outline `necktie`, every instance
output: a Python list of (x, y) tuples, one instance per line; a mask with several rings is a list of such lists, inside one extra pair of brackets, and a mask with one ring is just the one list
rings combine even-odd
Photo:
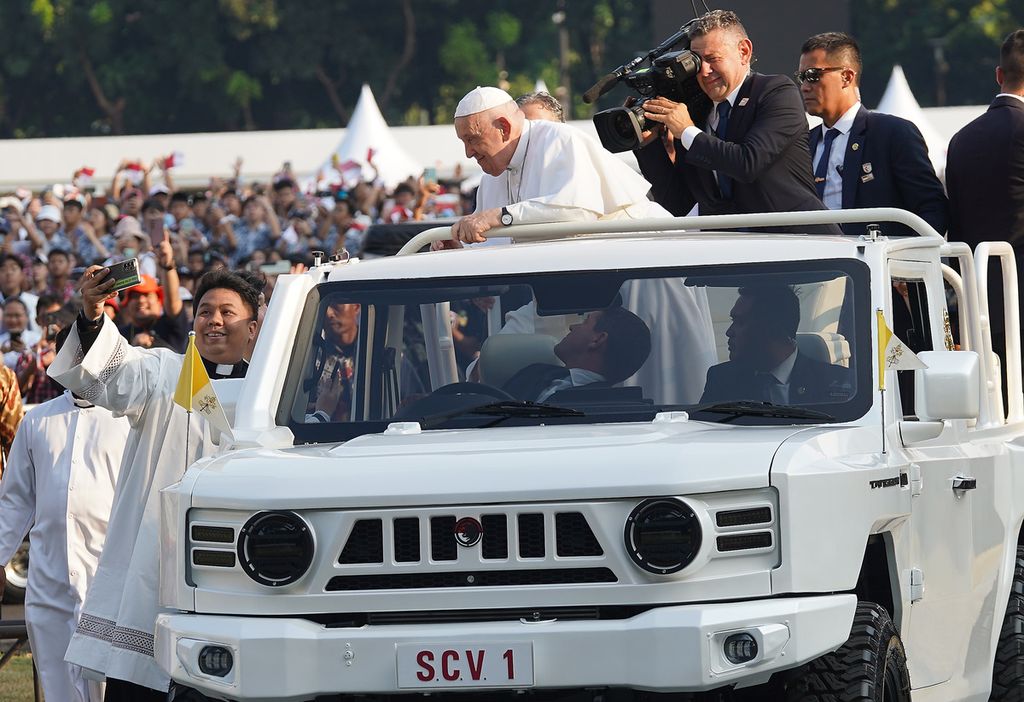
[(840, 133), (836, 128), (829, 128), (826, 133), (824, 139), (822, 153), (814, 172), (815, 185), (819, 199), (823, 198), (826, 181), (831, 149), (834, 140)]
[(759, 401), (769, 402), (775, 404), (785, 404), (785, 400), (782, 396), (782, 389), (781, 385), (775, 376), (771, 373), (758, 373), (756, 377), (760, 395)]
[[(715, 133), (719, 139), (724, 141), (726, 136), (728, 125), (728, 120), (731, 109), (731, 105), (728, 100), (724, 100), (718, 104), (716, 108), (718, 115), (718, 122)], [(732, 191), (732, 183), (730, 178), (720, 173), (718, 175), (719, 188), (724, 199), (731, 199)]]

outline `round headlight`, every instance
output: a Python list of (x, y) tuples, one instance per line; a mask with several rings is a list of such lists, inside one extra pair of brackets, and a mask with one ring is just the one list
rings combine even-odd
[(644, 501), (632, 511), (626, 522), (624, 537), (627, 551), (634, 562), (642, 569), (656, 574), (670, 574), (683, 569), (695, 559), (701, 546), (702, 530), (695, 512), (686, 504), (676, 499), (663, 498)]
[(270, 586), (281, 586), (295, 582), (304, 575), (312, 563), (314, 546), (311, 529), (305, 521), (293, 512), (262, 512), (251, 517), (239, 532), (237, 551), (239, 561), (244, 571), (256, 582)]

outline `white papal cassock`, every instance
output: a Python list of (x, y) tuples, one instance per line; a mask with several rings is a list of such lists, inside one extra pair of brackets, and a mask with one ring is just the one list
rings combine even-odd
[(97, 702), (102, 699), (102, 687), (84, 679), (79, 668), (64, 662), (65, 653), (75, 627), (87, 589), (94, 576), (103, 546), (129, 424), (127, 420), (65, 393), (28, 411), (17, 431), (0, 488), (0, 563), (8, 562), (27, 532), (30, 536), (30, 561), (25, 607), (25, 617), (34, 659), (47, 700), (90, 700)]
[[(98, 337), (84, 358), (76, 325), (47, 373), (80, 396), (129, 419), (131, 427), (124, 451), (122, 467), (110, 519), (108, 536), (95, 578), (89, 587), (78, 626), (67, 652), (67, 660), (104, 677), (124, 680), (157, 690), (167, 690), (170, 679), (153, 658), (155, 618), (158, 612), (160, 489), (178, 481), (188, 465), (215, 448), (206, 429), (205, 420), (172, 403), (184, 356), (165, 349), (132, 348), (104, 315)], [(186, 425), (192, 423), (186, 447)]]
[[(522, 224), (673, 216), (647, 197), (651, 184), (589, 135), (563, 123), (527, 120), (507, 170), (497, 176), (483, 175), (477, 195), (477, 212), (505, 206), (516, 224)], [(642, 318), (650, 327), (652, 350), (647, 363), (624, 385), (640, 385), (657, 403), (690, 403), (699, 401), (708, 368), (717, 362), (711, 316), (704, 288), (685, 287), (682, 279), (629, 282), (622, 291), (624, 306)], [(574, 315), (542, 318), (536, 315), (533, 303), (508, 315), (503, 333), (545, 333), (559, 340), (568, 332), (568, 325), (579, 319)], [(514, 227), (504, 231), (498, 228), (488, 232), (488, 237), (515, 236)]]

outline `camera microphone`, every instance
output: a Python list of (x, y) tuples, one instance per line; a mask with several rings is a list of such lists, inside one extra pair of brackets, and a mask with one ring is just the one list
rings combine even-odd
[(607, 92), (618, 82), (620, 76), (616, 73), (609, 73), (601, 78), (589, 89), (582, 96), (585, 103), (590, 104)]

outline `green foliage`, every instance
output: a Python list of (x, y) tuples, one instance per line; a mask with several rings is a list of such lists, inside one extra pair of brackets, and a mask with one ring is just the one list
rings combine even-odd
[[(390, 124), (448, 122), (459, 98), (475, 85), (501, 85), (514, 94), (531, 90), (539, 77), (555, 92), (560, 84), (558, 27), (552, 22), (557, 0), (401, 0), (309, 2), (305, 0), (213, 0), (179, 3), (150, 0), (0, 0), (6, 43), (0, 55), (0, 138), (340, 126), (348, 119), (363, 82), (371, 85)], [(852, 0), (853, 32), (861, 39), (865, 57), (864, 93), (869, 105), (881, 95), (892, 62), (902, 62), (923, 104), (934, 104), (936, 79), (932, 39), (945, 39), (947, 101), (951, 104), (987, 102), (996, 88), (991, 80), (1001, 38), (1024, 21), (1024, 4), (1017, 0)], [(596, 107), (583, 104), (578, 96), (599, 77), (652, 45), (650, 0), (569, 0), (565, 23), (568, 32), (572, 113), (577, 119), (589, 116)], [(605, 96), (599, 108), (622, 102), (622, 89)]]

